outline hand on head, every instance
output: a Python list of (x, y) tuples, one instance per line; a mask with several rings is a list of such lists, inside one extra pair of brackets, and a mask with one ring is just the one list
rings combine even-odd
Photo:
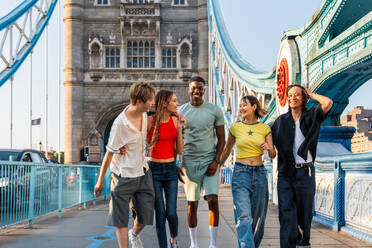
[(304, 87), (305, 91), (309, 98), (312, 98), (313, 97), (313, 93), (306, 87)]

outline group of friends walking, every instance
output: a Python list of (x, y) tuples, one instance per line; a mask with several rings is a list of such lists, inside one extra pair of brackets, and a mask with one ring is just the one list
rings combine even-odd
[[(313, 202), (315, 193), (315, 178), (314, 163), (320, 126), (332, 106), (332, 99), (313, 93), (299, 85), (290, 85), (286, 92), (290, 111), (277, 118), (271, 127), (258, 121), (267, 114), (255, 96), (245, 96), (241, 99), (239, 109), (239, 120), (231, 125), (226, 142), (224, 116), (220, 108), (213, 104), (203, 101), (205, 82), (203, 78), (197, 76), (190, 79), (188, 91), (191, 100), (178, 108), (177, 96), (171, 91), (161, 90), (155, 94), (155, 90), (147, 83), (142, 82), (133, 84), (130, 89), (130, 103), (114, 121), (111, 131), (99, 178), (94, 190), (96, 198), (101, 195), (104, 177), (109, 166), (111, 170), (111, 196), (109, 212), (109, 225), (116, 226), (116, 234), (119, 247), (128, 247), (128, 239), (134, 248), (143, 247), (139, 234), (145, 225), (152, 225), (155, 211), (156, 229), (159, 248), (177, 247), (178, 226), (177, 205), (178, 181), (182, 182), (188, 203), (187, 216), (191, 248), (199, 248), (197, 237), (197, 218), (198, 202), (201, 196), (208, 202), (209, 216), (210, 248), (216, 248), (219, 219), (218, 193), (219, 189), (219, 171), (236, 146), (236, 155), (231, 187), (235, 212), (238, 241), (239, 247), (259, 247), (264, 234), (264, 227), (268, 203), (268, 189), (266, 173), (262, 158), (265, 150), (270, 158), (278, 157), (278, 193), (280, 232), (280, 244), (281, 248), (310, 247), (310, 234)], [(309, 99), (313, 99), (321, 103), (307, 111), (306, 106)], [(135, 216), (133, 228), (128, 231), (129, 211)], [(147, 117), (147, 113), (155, 102), (155, 114)], [(167, 220), (171, 237), (168, 241), (166, 230)], [(150, 160), (146, 161), (146, 145), (150, 152)], [(177, 154), (181, 154), (179, 164), (176, 162)]]

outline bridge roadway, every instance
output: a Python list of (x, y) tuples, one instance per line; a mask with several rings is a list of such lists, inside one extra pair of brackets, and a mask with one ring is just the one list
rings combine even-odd
[[(85, 210), (80, 210), (76, 207), (65, 211), (61, 220), (57, 218), (57, 214), (53, 214), (39, 219), (34, 223), (34, 229), (28, 229), (23, 225), (15, 226), (8, 229), (0, 231), (0, 248), (22, 248), (27, 247), (44, 248), (92, 248), (103, 247), (108, 248), (117, 247), (114, 228), (105, 226), (108, 209), (108, 202), (101, 200), (94, 206), (90, 203)], [(233, 207), (230, 187), (226, 185), (221, 185), (220, 196), (220, 225), (218, 237), (218, 247), (223, 248), (230, 248), (237, 247), (236, 233), (234, 224), (233, 213)], [(366, 243), (358, 240), (342, 232), (336, 232), (317, 223), (313, 223), (311, 244), (313, 248), (318, 247), (325, 247), (329, 248), (342, 247), (372, 247), (372, 244)], [(279, 247), (279, 232), (278, 211), (276, 206), (270, 203), (266, 222), (264, 239), (260, 247)], [(188, 231), (186, 222), (187, 212), (185, 196), (182, 186), (179, 190), (178, 212), (179, 216), (179, 244), (181, 248), (188, 248), (190, 244), (188, 235)], [(200, 248), (207, 248), (209, 244), (208, 213), (206, 201), (200, 201), (199, 210), (199, 230), (198, 237)], [(141, 234), (141, 238), (145, 248), (153, 248), (157, 247), (156, 233), (154, 226), (147, 226)]]

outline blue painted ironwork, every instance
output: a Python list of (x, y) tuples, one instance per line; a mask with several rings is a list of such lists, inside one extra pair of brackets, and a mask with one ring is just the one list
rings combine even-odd
[[(223, 20), (218, 1), (208, 0), (209, 40), (210, 70), (210, 91), (209, 93), (211, 100), (225, 110), (224, 113), (228, 128), (232, 122), (236, 120), (236, 113), (235, 104), (233, 104), (234, 109), (228, 111), (229, 101), (228, 93), (231, 84), (236, 84), (240, 88), (245, 87), (248, 89), (253, 90), (262, 96), (262, 102), (264, 103), (266, 95), (271, 95), (275, 88), (275, 70), (268, 72), (263, 72), (254, 68), (251, 64), (244, 60), (234, 46), (229, 36)], [(274, 105), (270, 105), (275, 109), (275, 103)]]
[[(314, 220), (332, 228), (336, 230), (341, 230), (368, 242), (372, 242), (372, 221), (370, 221), (372, 216), (372, 201), (370, 192), (372, 187), (372, 182), (371, 178), (372, 172), (372, 153), (364, 153), (360, 154), (355, 154), (343, 155), (336, 157), (332, 156), (322, 157), (318, 157), (315, 164), (317, 172), (317, 182), (326, 175), (334, 175), (333, 188), (333, 196), (326, 201), (334, 203), (334, 213), (330, 218), (323, 210), (319, 209), (315, 211)], [(322, 192), (317, 190), (317, 194)], [(324, 185), (316, 185), (319, 186), (324, 187)], [(315, 199), (319, 199), (316, 195)]]
[[(330, 97), (335, 102), (323, 125), (335, 126), (339, 124), (339, 117), (347, 105), (349, 96), (372, 77), (371, 65), (372, 61), (371, 47), (372, 43), (372, 3), (361, 0), (356, 0), (357, 4), (350, 0), (324, 0), (319, 9), (303, 27), (285, 32), (281, 38), (282, 42), (278, 59), (290, 57), (292, 62), (289, 66), (292, 76), (290, 84), (299, 84), (307, 86), (312, 91)], [(269, 113), (262, 121), (266, 123), (272, 122), (277, 115), (283, 113), (287, 107), (278, 107), (275, 91), (276, 71), (264, 73), (255, 69), (252, 65), (243, 59), (235, 48), (229, 36), (224, 24), (218, 1), (208, 0), (209, 42), (210, 59), (209, 94), (210, 100), (218, 105), (225, 111), (225, 115), (228, 126), (235, 120), (239, 99), (242, 95), (252, 94), (263, 98), (262, 103)], [(316, 103), (312, 102), (307, 107), (311, 107)], [(291, 46), (297, 49), (288, 48)]]
[(273, 165), (272, 161), (266, 161), (264, 164), (266, 171), (266, 175), (268, 182), (268, 186), (269, 200), (273, 200), (273, 194), (274, 188), (273, 179), (274, 175), (273, 170)]
[[(54, 212), (58, 212), (60, 218), (62, 215), (62, 210), (77, 205), (85, 207), (85, 203), (94, 200), (94, 187), (99, 175), (100, 166), (78, 165), (41, 164), (22, 162), (16, 162), (0, 161), (0, 225), (0, 229), (6, 228), (12, 225), (29, 221), (29, 225), (32, 229), (34, 219)], [(104, 182), (103, 197), (110, 193), (110, 173), (107, 173)]]
[(334, 178), (334, 222), (333, 229), (339, 231), (341, 227), (345, 225), (344, 205), (345, 199), (345, 173), (341, 166), (340, 162), (336, 161), (335, 163)]
[(321, 142), (326, 142), (339, 143), (343, 146), (348, 150), (351, 151), (351, 139), (353, 136), (356, 130), (354, 127), (338, 126), (340, 127), (321, 127), (318, 141)]
[[(339, 122), (340, 115), (348, 104), (348, 97), (372, 77), (372, 20), (372, 3), (361, 0), (354, 1), (350, 0), (324, 0), (319, 9), (303, 27), (285, 32), (281, 38), (281, 46), (279, 50), (278, 63), (284, 58), (292, 62), (289, 66), (290, 84), (300, 84), (306, 86), (312, 91), (330, 97), (334, 103), (332, 108), (323, 124), (330, 127), (322, 127), (319, 137), (318, 154), (315, 164), (317, 185), (314, 209), (314, 220), (337, 230), (342, 230), (366, 241), (372, 242), (372, 185), (372, 153), (362, 154), (351, 154), (350, 140), (356, 129), (349, 127), (335, 127)], [(278, 106), (275, 91), (275, 83), (276, 79), (275, 68), (272, 72), (266, 73), (260, 72), (242, 58), (231, 41), (223, 21), (219, 6), (218, 0), (208, 0), (209, 46), (210, 61), (209, 66), (209, 99), (223, 109), (228, 129), (232, 122), (236, 121), (240, 97), (247, 94), (251, 94), (261, 98), (263, 106), (269, 110), (269, 114), (261, 121), (271, 123), (277, 115), (287, 111), (287, 106)], [(234, 168), (221, 168), (221, 183), (231, 182), (230, 173)], [(271, 198), (275, 193), (273, 170), (267, 172), (269, 183), (273, 185)], [(311, 107), (318, 103), (311, 100), (307, 107)]]
[(220, 180), (221, 184), (231, 184), (233, 169), (233, 167), (221, 167), (220, 174)]
[(4, 30), (3, 29), (8, 27), (14, 23), (15, 22), (35, 5), (39, 0), (25, 0), (14, 9), (5, 16), (1, 18), (0, 19), (0, 30)]
[[(38, 21), (35, 26), (35, 30), (33, 30), (32, 34), (29, 38), (20, 49), (14, 54), (14, 58), (10, 58), (9, 65), (4, 69), (0, 73), (0, 87), (9, 79), (13, 76), (27, 57), (30, 54), (37, 43), (50, 19), (52, 15), (58, 0), (51, 0), (49, 7), (47, 10)], [(40, 0), (26, 0), (19, 5), (14, 9), (7, 15), (0, 19), (0, 31), (7, 29), (6, 33), (12, 25), (15, 24), (18, 19), (33, 9)]]

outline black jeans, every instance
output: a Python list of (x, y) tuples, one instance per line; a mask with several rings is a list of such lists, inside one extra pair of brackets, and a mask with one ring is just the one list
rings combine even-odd
[(313, 215), (312, 211), (315, 192), (315, 170), (312, 163), (311, 166), (296, 169), (296, 174), (295, 178), (290, 178), (285, 175), (279, 174), (277, 187), (278, 191), (279, 214), (280, 228), (280, 248), (294, 248), (298, 245), (310, 245), (310, 236), (311, 224)]

